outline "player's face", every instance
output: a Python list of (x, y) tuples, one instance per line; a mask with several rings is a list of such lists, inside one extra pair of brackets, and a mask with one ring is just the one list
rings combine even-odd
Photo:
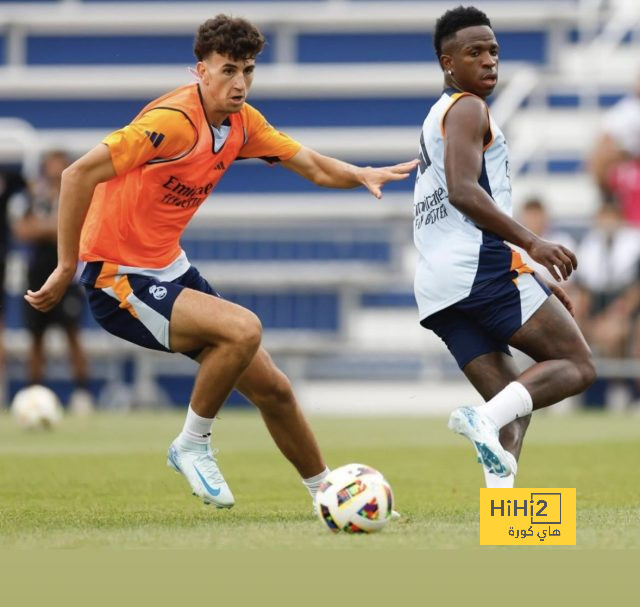
[(214, 52), (202, 61), (198, 62), (196, 68), (201, 80), (204, 95), (207, 101), (207, 105), (216, 112), (227, 114), (239, 112), (242, 108), (252, 84), (255, 66), (255, 59), (237, 60)]
[(470, 27), (459, 30), (443, 49), (442, 63), (446, 73), (450, 70), (453, 75), (447, 77), (455, 87), (463, 91), (470, 92), (484, 98), (492, 93), (497, 83), (498, 73), (498, 58), (499, 48), (493, 31), (487, 25)]

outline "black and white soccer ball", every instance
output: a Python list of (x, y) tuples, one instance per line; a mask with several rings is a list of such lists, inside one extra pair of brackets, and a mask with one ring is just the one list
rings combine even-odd
[(390, 485), (379, 471), (367, 465), (352, 463), (340, 467), (331, 471), (323, 481), (316, 496), (315, 503), (316, 513), (325, 526), (333, 532), (360, 533), (373, 533), (381, 530), (391, 518), (393, 510), (393, 495)]

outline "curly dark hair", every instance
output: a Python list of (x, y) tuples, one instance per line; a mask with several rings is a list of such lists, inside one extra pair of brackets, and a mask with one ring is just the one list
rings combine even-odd
[(194, 43), (194, 53), (197, 59), (201, 61), (213, 52), (227, 56), (236, 61), (255, 58), (261, 51), (265, 43), (265, 38), (256, 27), (244, 19), (240, 18), (233, 18), (223, 14), (219, 14), (214, 18), (206, 20), (199, 28)]
[(442, 51), (442, 44), (445, 39), (453, 35), (460, 30), (469, 27), (481, 25), (486, 25), (492, 27), (489, 19), (485, 13), (472, 6), (468, 7), (459, 6), (444, 13), (436, 22), (434, 34), (434, 45), (437, 57), (440, 59)]

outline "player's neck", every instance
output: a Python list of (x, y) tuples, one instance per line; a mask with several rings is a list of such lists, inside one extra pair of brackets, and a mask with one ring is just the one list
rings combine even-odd
[(207, 119), (209, 124), (218, 129), (220, 128), (223, 123), (228, 119), (229, 113), (227, 112), (216, 111), (215, 109), (207, 107), (206, 102), (204, 106)]
[(209, 99), (207, 99), (206, 91), (204, 91), (202, 87), (198, 87), (201, 101), (208, 123), (214, 127), (219, 129), (228, 117), (230, 112), (217, 109), (216, 105)]

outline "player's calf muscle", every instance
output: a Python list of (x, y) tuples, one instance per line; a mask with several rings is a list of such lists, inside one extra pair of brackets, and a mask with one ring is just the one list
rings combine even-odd
[(252, 402), (261, 409), (267, 410), (272, 414), (287, 414), (291, 405), (295, 403), (295, 399), (290, 381), (282, 372), (278, 376), (274, 377), (267, 383), (263, 386), (259, 386), (254, 389), (249, 397)]

